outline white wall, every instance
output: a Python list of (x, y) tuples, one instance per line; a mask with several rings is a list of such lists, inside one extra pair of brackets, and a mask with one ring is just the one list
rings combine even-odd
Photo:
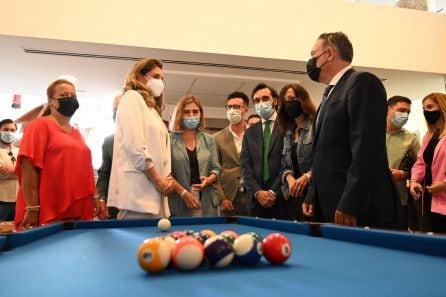
[(446, 62), (444, 52), (446, 45), (446, 15), (361, 3), (354, 3), (343, 0), (269, 0), (245, 1), (233, 0), (219, 1), (197, 0), (172, 0), (168, 1), (140, 0), (117, 1), (93, 0), (62, 1), (58, 0), (18, 0), (14, 1), (2, 1), (0, 12), (0, 34), (82, 41), (214, 53), (307, 61), (312, 44), (321, 32), (342, 30), (348, 34), (356, 50), (354, 64), (358, 66), (440, 73), (446, 73)]

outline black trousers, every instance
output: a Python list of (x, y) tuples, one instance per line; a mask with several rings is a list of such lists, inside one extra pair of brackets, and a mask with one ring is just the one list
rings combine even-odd
[(253, 208), (249, 209), (249, 215), (253, 217), (266, 218), (273, 219), (271, 218), (285, 220), (286, 218), (286, 205), (285, 201), (281, 195), (278, 195), (275, 204), (270, 208), (266, 208), (260, 205), (260, 203), (256, 202)]

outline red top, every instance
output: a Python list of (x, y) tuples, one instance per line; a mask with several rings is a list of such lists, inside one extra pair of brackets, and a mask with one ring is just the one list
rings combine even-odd
[(17, 198), (15, 222), (16, 228), (20, 225), (23, 219), (25, 211), (25, 204), (22, 186), (21, 165), (22, 158), (26, 157), (38, 170), (39, 181), (38, 186), (40, 210), (39, 215), (39, 225), (57, 221), (76, 219), (91, 220), (93, 216), (93, 201), (92, 197), (95, 192), (95, 187), (91, 153), (89, 149), (84, 142), (78, 130), (73, 128), (72, 132), (68, 133), (54, 121), (47, 117), (42, 117), (33, 121), (27, 126), (22, 139), (18, 156), (16, 170), (20, 187)]

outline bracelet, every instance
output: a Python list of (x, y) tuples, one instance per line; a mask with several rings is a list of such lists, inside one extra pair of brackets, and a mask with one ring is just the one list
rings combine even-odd
[(310, 180), (311, 176), (308, 172), (303, 174), (303, 175), (307, 177), (308, 180)]
[(39, 212), (40, 208), (40, 205), (36, 205), (32, 206), (27, 206), (25, 207), (25, 211), (38, 212)]
[(187, 191), (185, 188), (181, 193), (180, 196), (182, 199), (183, 197)]

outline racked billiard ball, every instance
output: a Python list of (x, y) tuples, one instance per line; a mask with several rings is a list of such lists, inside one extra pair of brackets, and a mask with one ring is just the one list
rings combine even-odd
[(291, 243), (288, 238), (284, 235), (279, 233), (274, 233), (267, 236), (263, 241), (263, 252), (265, 257), (270, 263), (275, 264), (281, 264), (288, 260), (290, 256), (292, 251), (292, 247)]
[(166, 268), (169, 263), (171, 259), (171, 247), (160, 238), (146, 239), (140, 246), (137, 253), (137, 257), (139, 265), (146, 271), (151, 273), (155, 273), (160, 272)]
[(204, 258), (204, 252), (203, 245), (196, 239), (192, 237), (183, 237), (178, 239), (175, 243), (173, 250), (173, 261), (176, 267), (182, 270), (192, 270), (198, 267), (202, 262)]
[(258, 263), (263, 253), (262, 242), (260, 242), (256, 239), (250, 234), (243, 234), (234, 241), (233, 247), (235, 255), (236, 260), (242, 265), (250, 266), (254, 265)]
[(213, 267), (220, 268), (228, 266), (232, 261), (234, 257), (234, 252), (231, 244), (227, 240), (220, 236), (215, 236), (206, 240), (204, 247), (205, 256), (209, 263)]

